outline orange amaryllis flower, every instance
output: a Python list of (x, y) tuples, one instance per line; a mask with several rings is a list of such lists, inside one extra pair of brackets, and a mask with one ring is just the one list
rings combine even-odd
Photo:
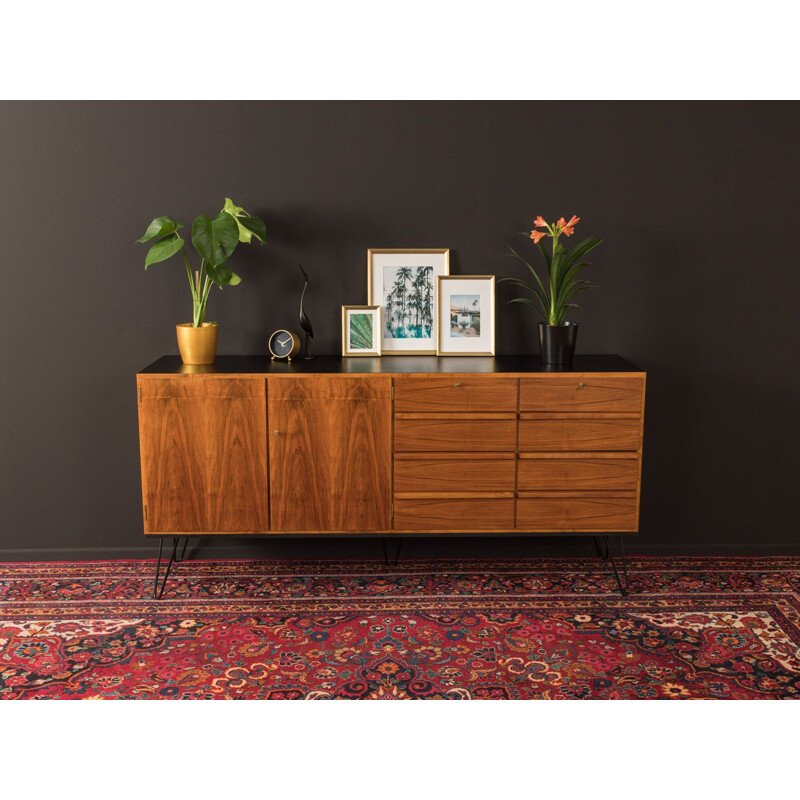
[(571, 236), (574, 232), (574, 226), (579, 222), (580, 218), (574, 215), (573, 215), (569, 221), (570, 222), (564, 223), (563, 216), (559, 221), (559, 225), (562, 233), (567, 236)]
[(546, 222), (540, 214), (535, 220), (534, 223), (534, 227), (547, 227), (547, 223)]
[(532, 230), (530, 236), (530, 237), (537, 245), (539, 241), (547, 235), (545, 232), (543, 232)]

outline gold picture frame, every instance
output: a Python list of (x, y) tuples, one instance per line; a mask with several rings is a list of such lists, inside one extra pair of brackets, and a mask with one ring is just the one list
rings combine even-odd
[[(495, 290), (496, 280), (494, 275), (448, 275), (437, 278), (437, 297), (439, 324), (437, 339), (437, 356), (495, 356), (495, 319), (496, 305)], [(454, 310), (453, 298), (458, 298), (457, 305), (463, 304), (463, 308)]]
[[(380, 306), (360, 305), (343, 305), (342, 310), (342, 357), (381, 357), (382, 310)], [(350, 312), (359, 312), (358, 316), (371, 319), (370, 332), (370, 347), (366, 348), (353, 346), (356, 337), (361, 337), (362, 342), (366, 332), (364, 324), (360, 324), (358, 328), (354, 328), (354, 321)]]
[[(436, 290), (438, 277), (449, 275), (450, 257), (450, 248), (372, 248), (367, 250), (367, 302), (373, 306), (380, 306), (382, 310), (381, 350), (383, 355), (436, 355), (438, 346), (437, 301)], [(386, 270), (402, 268), (418, 269), (431, 268), (431, 274), (424, 284), (429, 293), (422, 301), (424, 305), (417, 316), (416, 325), (407, 326), (403, 318), (391, 336), (386, 336), (388, 326), (391, 330), (391, 321), (399, 316), (391, 309), (387, 312), (385, 281)], [(406, 330), (410, 327), (418, 333), (430, 327), (430, 336), (415, 336), (395, 335), (400, 330)], [(430, 314), (430, 325), (428, 323), (426, 314)], [(413, 286), (413, 277), (408, 285)]]

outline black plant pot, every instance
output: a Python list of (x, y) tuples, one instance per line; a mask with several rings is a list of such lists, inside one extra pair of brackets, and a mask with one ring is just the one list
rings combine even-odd
[(567, 365), (571, 363), (574, 355), (578, 330), (578, 323), (565, 322), (558, 326), (554, 326), (539, 322), (539, 336), (542, 364)]

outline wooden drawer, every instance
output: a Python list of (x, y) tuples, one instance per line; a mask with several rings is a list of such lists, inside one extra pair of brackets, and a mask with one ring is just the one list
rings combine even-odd
[(269, 377), (268, 382), (268, 390), (269, 402), (280, 401), (301, 405), (308, 400), (361, 401), (391, 400), (391, 379), (383, 376), (345, 375), (336, 375), (330, 376), (313, 374), (282, 377)]
[(641, 413), (644, 387), (644, 376), (623, 376), (598, 373), (583, 374), (577, 373), (566, 375), (547, 374), (536, 378), (520, 379), (520, 411), (568, 411)]
[(514, 453), (470, 453), (466, 454), (410, 453), (396, 453), (394, 461), (394, 492), (454, 492), (469, 489), (492, 492), (503, 491), (514, 491), (516, 462)]
[(517, 423), (515, 414), (465, 414), (458, 417), (405, 414), (400, 413), (394, 416), (394, 451), (445, 452), (512, 452), (516, 450)]
[(517, 502), (517, 530), (551, 532), (607, 532), (634, 531), (638, 529), (636, 494), (620, 497), (533, 497), (520, 493)]
[(641, 426), (639, 418), (530, 418), (522, 414), (519, 425), (519, 451), (637, 451), (640, 445)]
[(569, 457), (531, 457), (528, 453), (520, 459), (518, 469), (518, 490), (523, 491), (550, 490), (637, 490), (639, 474), (639, 458), (626, 455), (622, 457), (615, 453), (601, 454), (586, 454), (574, 458), (572, 453), (564, 455)]
[(450, 378), (399, 378), (395, 380), (395, 412), (478, 412), (517, 411), (517, 378), (497, 378), (489, 376), (457, 376)]
[(456, 499), (446, 498), (394, 499), (394, 530), (448, 531), (492, 530), (511, 532), (514, 528), (514, 499), (460, 498)]

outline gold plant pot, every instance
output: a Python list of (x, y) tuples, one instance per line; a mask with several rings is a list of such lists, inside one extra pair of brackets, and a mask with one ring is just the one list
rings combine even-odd
[(183, 323), (176, 326), (179, 350), (184, 364), (191, 365), (205, 365), (214, 363), (217, 348), (218, 334), (218, 325), (214, 323), (202, 323), (202, 327), (195, 327), (190, 323)]

